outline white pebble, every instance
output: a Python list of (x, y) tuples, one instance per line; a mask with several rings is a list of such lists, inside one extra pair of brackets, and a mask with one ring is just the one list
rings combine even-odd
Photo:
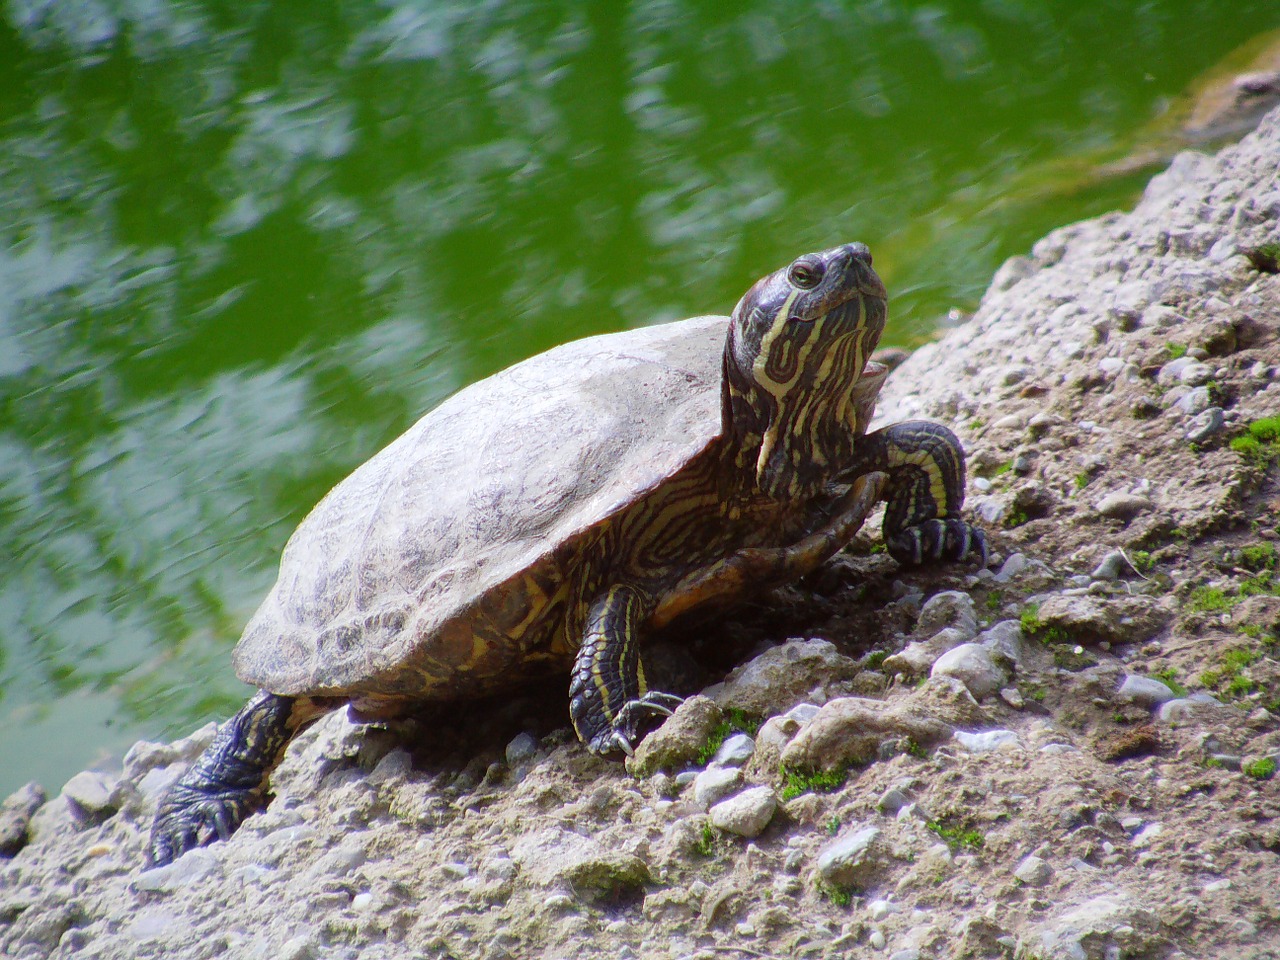
[(1022, 860), (1014, 871), (1014, 876), (1023, 883), (1029, 886), (1040, 886), (1046, 883), (1052, 877), (1053, 871), (1049, 864), (1041, 858), (1030, 854)]
[(768, 824), (776, 810), (777, 798), (771, 788), (762, 786), (746, 790), (711, 807), (709, 813), (712, 824), (719, 829), (749, 838), (757, 837)]
[(901, 907), (887, 900), (881, 899), (877, 899), (868, 904), (868, 912), (872, 921), (877, 922), (882, 920), (887, 916), (901, 911)]
[(740, 767), (750, 759), (755, 749), (755, 740), (746, 733), (738, 732), (726, 738), (716, 753), (711, 763), (718, 766), (727, 767)]
[(994, 730), (972, 733), (959, 730), (954, 732), (954, 738), (964, 749), (974, 753), (984, 753), (1011, 747), (1018, 746), (1020, 742), (1017, 734), (1009, 730)]
[(1132, 844), (1136, 847), (1144, 847), (1149, 845), (1163, 833), (1163, 825), (1158, 822), (1154, 822), (1145, 826), (1132, 837)]
[(1167, 685), (1153, 678), (1127, 674), (1117, 693), (1119, 699), (1151, 708), (1174, 699), (1175, 694)]
[(700, 809), (706, 810), (735, 792), (742, 783), (742, 773), (735, 768), (712, 767), (700, 773), (694, 782), (694, 801)]

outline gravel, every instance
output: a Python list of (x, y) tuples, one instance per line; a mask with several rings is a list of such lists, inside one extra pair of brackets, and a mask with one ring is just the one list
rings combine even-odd
[[(973, 319), (916, 352), (889, 380), (880, 417), (925, 416), (954, 426), (990, 490), (969, 500), (970, 517), (994, 502), (1002, 519), (990, 530), (999, 570), (902, 570), (861, 542), (807, 583), (754, 601), (728, 621), (747, 663), (648, 737), (626, 767), (590, 756), (574, 741), (563, 706), (530, 701), (422, 725), (403, 740), (357, 728), (339, 711), (298, 736), (272, 780), (273, 802), (231, 838), (153, 871), (141, 865), (157, 797), (211, 739), (212, 727), (172, 745), (144, 744), (50, 799), (31, 787), (0, 804), (0, 954), (17, 958), (306, 957), (652, 955), (654, 942), (674, 956), (856, 954), (880, 943), (884, 956), (1264, 957), (1280, 931), (1269, 905), (1279, 884), (1276, 782), (1248, 774), (1280, 751), (1280, 728), (1268, 705), (1280, 680), (1275, 654), (1243, 628), (1271, 631), (1275, 598), (1242, 594), (1241, 548), (1276, 542), (1263, 505), (1280, 496), (1275, 477), (1224, 443), (1280, 407), (1280, 282), (1233, 253), (1278, 241), (1280, 113), (1240, 148), (1214, 157), (1185, 154), (1152, 183), (1137, 211), (1060, 229), (1002, 269)], [(698, 769), (731, 706), (765, 720), (741, 765)], [(976, 644), (1008, 678), (984, 699), (937, 662), (964, 644)], [(1117, 551), (1150, 553), (1149, 578), (1087, 576)], [(1213, 406), (1223, 409), (1223, 427), (1193, 448), (1185, 433)], [(1196, 610), (1186, 599), (1211, 582), (1223, 589), (1227, 610)], [(923, 668), (895, 673), (871, 654), (925, 653)], [(698, 803), (698, 782), (715, 770), (735, 792)], [(1173, 674), (1192, 691), (1176, 698), (1150, 684)], [(782, 804), (775, 794), (792, 776), (806, 787)], [(1166, 342), (1187, 345), (1187, 361), (1172, 368)], [(713, 631), (697, 624), (688, 643), (702, 654), (701, 646)], [(997, 469), (1025, 454), (1028, 476)]]

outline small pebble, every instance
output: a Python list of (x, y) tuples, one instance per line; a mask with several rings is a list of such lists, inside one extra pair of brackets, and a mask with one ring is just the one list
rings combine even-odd
[(742, 774), (738, 768), (711, 767), (698, 775), (694, 782), (694, 801), (700, 809), (706, 810), (735, 792), (742, 783)]
[(1214, 377), (1214, 369), (1208, 365), (1197, 360), (1187, 364), (1181, 371), (1179, 377), (1182, 383), (1193, 386), (1204, 384)]
[(930, 677), (951, 677), (963, 682), (975, 699), (981, 700), (992, 695), (1009, 680), (1006, 672), (995, 664), (989, 650), (979, 643), (970, 642), (961, 644), (949, 650), (937, 659), (931, 670)]
[(868, 905), (868, 912), (872, 921), (877, 922), (882, 920), (887, 916), (901, 911), (901, 907), (887, 900), (881, 899), (871, 901)]
[(764, 785), (746, 790), (711, 807), (709, 813), (711, 822), (716, 828), (748, 838), (754, 838), (762, 832), (772, 818), (777, 807), (777, 799), (772, 789)]
[(1125, 367), (1125, 361), (1118, 357), (1107, 357), (1099, 360), (1097, 366), (1102, 373), (1109, 378), (1116, 376)]
[(1052, 876), (1053, 871), (1049, 864), (1041, 858), (1030, 854), (1022, 860), (1014, 871), (1014, 876), (1023, 883), (1029, 886), (1041, 886), (1049, 881)]
[(995, 577), (997, 581), (1002, 583), (1017, 577), (1031, 568), (1033, 562), (1021, 552), (1015, 552), (1008, 557), (1001, 566)]
[(118, 779), (96, 771), (83, 771), (73, 776), (63, 787), (62, 794), (70, 803), (73, 816), (80, 820), (100, 817), (116, 808), (111, 798)]
[(1157, 373), (1157, 381), (1163, 385), (1171, 385), (1181, 382), (1183, 371), (1189, 366), (1196, 362), (1193, 358), (1185, 355), (1171, 360), (1163, 365)]
[(1176, 723), (1189, 721), (1193, 718), (1196, 708), (1196, 702), (1188, 698), (1174, 698), (1162, 704), (1157, 713), (1158, 720), (1167, 723)]
[(891, 788), (882, 795), (877, 804), (877, 809), (887, 814), (895, 814), (903, 808), (912, 802), (910, 798), (903, 790), (896, 788)]
[(1129, 520), (1152, 507), (1152, 503), (1147, 497), (1121, 492), (1114, 492), (1102, 498), (1095, 503), (1095, 509), (1099, 514), (1116, 519)]
[(1119, 699), (1152, 708), (1175, 699), (1175, 694), (1166, 684), (1149, 677), (1127, 674), (1116, 695)]
[(1075, 752), (1079, 749), (1072, 744), (1062, 743), (1049, 743), (1040, 748), (1041, 753), (1047, 755), (1060, 755)]
[(1174, 407), (1184, 414), (1190, 416), (1199, 414), (1211, 407), (1211, 396), (1207, 387), (1201, 386), (1189, 391), (1175, 402)]
[(309, 871), (315, 877), (325, 876), (342, 877), (349, 874), (364, 864), (368, 858), (367, 840), (360, 838), (351, 838), (322, 856)]
[(1037, 438), (1047, 433), (1062, 423), (1061, 419), (1053, 415), (1042, 412), (1033, 416), (1027, 424), (1027, 428), (1030, 433)]
[(1118, 579), (1130, 566), (1123, 551), (1115, 550), (1108, 553), (1091, 573), (1092, 579), (1112, 581)]
[(834, 884), (849, 884), (864, 878), (876, 865), (878, 848), (882, 831), (875, 827), (864, 827), (836, 839), (821, 851), (817, 861), (818, 874), (827, 882)]
[(975, 513), (985, 522), (991, 524), (1000, 524), (1008, 512), (1009, 506), (1000, 497), (984, 496), (973, 499), (971, 506)]
[(28, 829), (33, 816), (47, 800), (46, 792), (41, 785), (33, 781), (13, 793), (0, 804), (0, 857), (11, 857), (27, 843)]
[(1018, 745), (1020, 741), (1016, 733), (1009, 730), (992, 730), (979, 733), (973, 733), (957, 730), (953, 735), (955, 740), (965, 749), (973, 753), (984, 753)]
[(533, 759), (538, 753), (540, 746), (538, 739), (528, 732), (521, 732), (506, 747), (505, 756), (508, 766), (513, 767)]
[(1224, 418), (1223, 411), (1220, 407), (1212, 406), (1197, 415), (1189, 422), (1186, 437), (1191, 443), (1202, 443), (1220, 431), (1224, 425)]
[(738, 732), (727, 737), (716, 753), (711, 763), (723, 767), (740, 767), (750, 759), (755, 749), (755, 741), (749, 734)]
[(869, 938), (869, 942), (872, 947), (877, 950), (882, 950), (886, 945), (886, 940), (884, 935), (880, 930), (876, 929), (871, 932)]
[(1145, 826), (1134, 835), (1131, 841), (1133, 846), (1141, 848), (1149, 845), (1157, 839), (1163, 832), (1163, 824), (1155, 822)]

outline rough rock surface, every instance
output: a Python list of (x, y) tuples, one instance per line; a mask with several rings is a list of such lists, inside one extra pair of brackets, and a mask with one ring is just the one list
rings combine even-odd
[[(274, 780), (275, 800), (230, 838), (159, 869), (143, 869), (144, 840), (159, 794), (210, 738), (207, 729), (176, 745), (136, 745), (120, 769), (97, 771), (48, 794), (29, 789), (0, 807), (0, 955), (17, 958), (626, 957), (835, 956), (1077, 958), (1280, 958), (1280, 722), (1280, 437), (1265, 420), (1280, 413), (1280, 112), (1272, 112), (1254, 135), (1214, 156), (1185, 153), (1152, 182), (1137, 209), (1060, 229), (1002, 267), (973, 320), (912, 356), (890, 379), (881, 418), (930, 417), (953, 426), (971, 453), (970, 510), (987, 521), (995, 553), (991, 570), (902, 571), (879, 550), (872, 530), (814, 576), (712, 623), (684, 624), (653, 649), (685, 651), (676, 671), (702, 670), (690, 694), (792, 637), (810, 638), (742, 669), (711, 699), (694, 702), (627, 768), (588, 756), (567, 729), (563, 684), (472, 710), (429, 712), (392, 730), (358, 727), (338, 711), (297, 738)], [(698, 780), (735, 724), (753, 732), (724, 753), (742, 771)], [(859, 724), (880, 724), (848, 749)]]

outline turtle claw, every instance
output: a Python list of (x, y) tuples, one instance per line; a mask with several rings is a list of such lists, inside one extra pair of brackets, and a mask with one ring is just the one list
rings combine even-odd
[(639, 698), (628, 701), (617, 713), (609, 727), (599, 733), (588, 742), (588, 749), (593, 753), (599, 755), (623, 754), (629, 757), (634, 755), (635, 747), (643, 737), (641, 732), (646, 725), (645, 721), (655, 718), (670, 717), (683, 701), (679, 696), (656, 691), (649, 691)]
[(912, 525), (887, 539), (888, 552), (902, 566), (913, 566), (944, 561), (959, 561), (976, 554), (981, 567), (985, 568), (989, 554), (988, 542), (982, 530), (960, 519), (951, 518), (929, 520)]
[(172, 862), (193, 848), (228, 839), (256, 804), (253, 791), (231, 791), (217, 795), (209, 795), (178, 784), (165, 799), (153, 825), (148, 853), (151, 866), (162, 866)]

